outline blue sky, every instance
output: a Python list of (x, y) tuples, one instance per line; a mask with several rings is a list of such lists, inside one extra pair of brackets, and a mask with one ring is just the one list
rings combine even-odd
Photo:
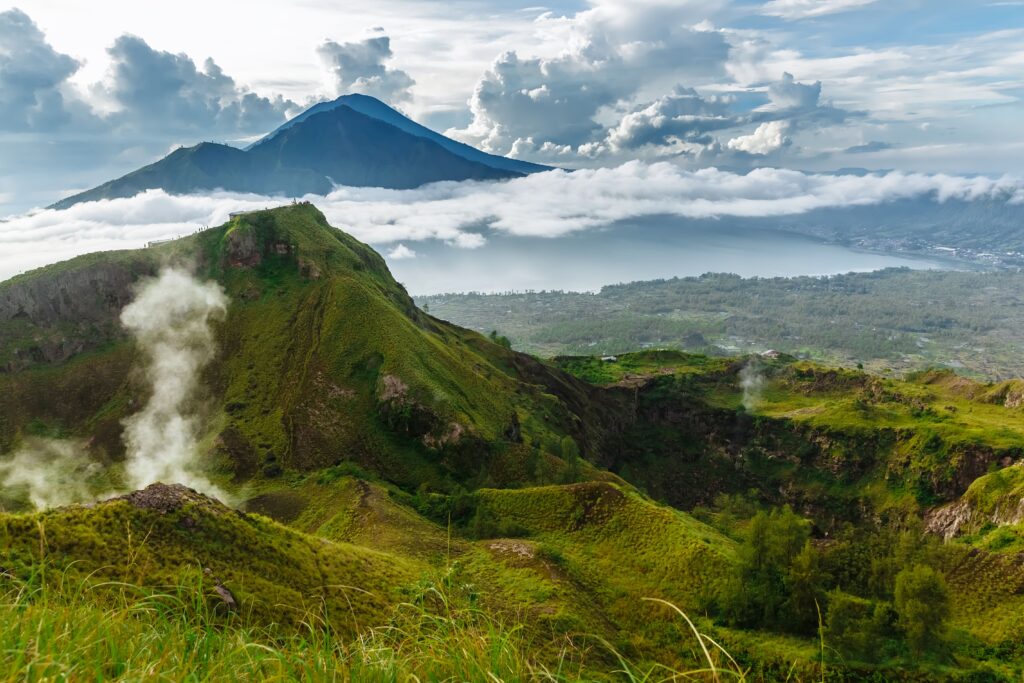
[(961, 174), (1017, 173), (1024, 148), (1024, 2), (989, 0), (604, 0), (550, 3), (470, 0), (253, 1), (240, 13), (237, 3), (191, 0), (157, 4), (116, 0), (82, 3), (71, 0), (0, 3), (0, 215), (23, 212), (151, 162), (178, 145), (208, 140), (243, 141), (266, 131), (315, 101), (354, 91), (380, 96), (422, 122), (489, 151), (569, 167), (614, 167), (632, 160), (670, 163), (689, 170), (711, 166), (740, 173), (760, 166), (820, 171), (852, 167)]

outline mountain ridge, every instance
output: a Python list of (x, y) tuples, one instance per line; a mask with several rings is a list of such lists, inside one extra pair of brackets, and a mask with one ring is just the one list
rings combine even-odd
[(410, 189), (432, 182), (472, 180), (501, 180), (550, 169), (546, 167), (490, 155), (449, 139), (412, 121), (375, 99), (363, 96), (358, 99), (317, 104), (243, 150), (211, 141), (177, 149), (159, 160), (106, 183), (55, 202), (48, 209), (66, 209), (80, 202), (129, 197), (148, 189), (162, 189), (173, 195), (218, 190), (291, 197), (328, 194), (336, 185), (384, 187), (394, 189)]
[(315, 114), (342, 106), (346, 106), (362, 114), (373, 117), (390, 124), (410, 134), (432, 140), (450, 151), (471, 161), (477, 161), (501, 170), (528, 173), (550, 170), (547, 166), (486, 153), (464, 143), (453, 140), (406, 117), (376, 98), (359, 94), (342, 95), (333, 101), (322, 102), (315, 105), (281, 125), (273, 131), (245, 148), (249, 150), (269, 141), (279, 133)]

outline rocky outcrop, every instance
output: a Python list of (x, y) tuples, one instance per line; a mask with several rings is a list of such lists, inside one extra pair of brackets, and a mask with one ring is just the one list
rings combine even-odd
[(941, 536), (947, 541), (964, 534), (975, 532), (987, 524), (999, 526), (1011, 526), (1024, 522), (1024, 498), (1002, 500), (989, 512), (979, 510), (966, 498), (931, 510), (925, 517), (926, 529), (930, 532)]
[(190, 504), (194, 505), (213, 512), (230, 512), (229, 508), (217, 500), (181, 484), (166, 484), (158, 482), (150, 485), (144, 489), (135, 491), (112, 499), (110, 501), (125, 501), (137, 508), (145, 510), (150, 510), (165, 514), (179, 510)]
[(928, 532), (941, 536), (944, 540), (948, 541), (961, 534), (962, 530), (966, 528), (974, 517), (974, 512), (966, 500), (961, 500), (934, 509), (925, 516), (925, 525)]
[(0, 285), (0, 372), (16, 372), (36, 364), (58, 363), (118, 338), (122, 333), (118, 320), (119, 312), (133, 299), (135, 283), (142, 277), (154, 275), (157, 269), (155, 262), (140, 255), (134, 259), (104, 261), (48, 272), (44, 275), (29, 275)]
[(73, 322), (77, 324), (104, 323), (115, 320), (121, 309), (131, 301), (134, 295), (133, 284), (142, 277), (155, 274), (156, 265), (140, 257), (134, 261), (118, 262), (101, 262), (81, 268), (70, 268), (41, 277), (29, 277), (12, 281), (0, 287), (0, 323), (21, 319), (39, 327), (50, 327), (62, 323)]

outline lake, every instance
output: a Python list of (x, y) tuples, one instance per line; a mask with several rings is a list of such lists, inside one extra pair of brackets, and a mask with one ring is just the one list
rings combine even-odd
[[(695, 223), (668, 216), (618, 223), (605, 229), (587, 231), (559, 238), (512, 237), (496, 231), (486, 232), (487, 244), (474, 250), (459, 249), (438, 241), (405, 243), (417, 253), (415, 258), (387, 260), (396, 278), (414, 295), (475, 291), (489, 293), (513, 290), (555, 290), (596, 291), (604, 285), (643, 280), (700, 275), (709, 272), (730, 272), (746, 277), (817, 275), (872, 271), (893, 267), (909, 267), (915, 269), (958, 269), (964, 266), (952, 261), (866, 252), (792, 233), (712, 222)], [(380, 245), (377, 250), (387, 254), (391, 247)]]

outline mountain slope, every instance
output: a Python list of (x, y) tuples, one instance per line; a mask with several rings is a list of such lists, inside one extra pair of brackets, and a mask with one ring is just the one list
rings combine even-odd
[[(1017, 471), (1004, 467), (1024, 455), (1024, 416), (1019, 382), (985, 385), (935, 371), (898, 381), (779, 357), (717, 358), (668, 351), (607, 358), (563, 358), (549, 365), (419, 311), (375, 251), (331, 226), (312, 205), (297, 204), (235, 216), (227, 224), (146, 250), (90, 255), (0, 282), (0, 454), (41, 439), (62, 439), (103, 466), (111, 489), (120, 486), (123, 420), (137, 411), (150, 389), (139, 375), (141, 349), (122, 332), (117, 317), (140, 283), (171, 264), (219, 284), (231, 298), (194, 408), (204, 425), (197, 448), (206, 476), (241, 505), (238, 513), (180, 487), (159, 487), (106, 503), (31, 514), (0, 512), (0, 587), (74, 585), (76, 598), (101, 607), (123, 592), (176, 594), (171, 616), (215, 595), (199, 584), (206, 570), (238, 599), (256, 624), (300, 632), (308, 625), (277, 606), (326, 604), (325, 624), (347, 635), (394, 628), (403, 609), (424, 623), (458, 605), (504, 643), (515, 632), (548, 671), (569, 651), (581, 676), (601, 679), (624, 665), (610, 648), (638, 667), (694, 668), (702, 656), (673, 610), (645, 599), (667, 600), (687, 613), (750, 670), (749, 680), (818, 680), (823, 636), (830, 675), (855, 680), (962, 680), (980, 670), (989, 680), (1020, 679), (1020, 519), (1004, 514), (1022, 494)], [(929, 659), (909, 649), (893, 588), (904, 566), (936, 572), (949, 587), (949, 618), (940, 653)], [(959, 503), (970, 507), (945, 546), (917, 521)], [(835, 604), (877, 616), (871, 623), (844, 627)], [(780, 598), (768, 609), (736, 613), (737, 599), (757, 602), (763, 594)], [(14, 486), (0, 490), (2, 509), (25, 510)], [(871, 646), (844, 650), (842, 628), (851, 628)], [(796, 622), (785, 611), (799, 609), (811, 619)]]
[(247, 153), (259, 168), (305, 168), (321, 174), (337, 184), (353, 186), (374, 186), (403, 189), (443, 180), (491, 180), (520, 176), (519, 172), (499, 169), (455, 155), (432, 140), (405, 132), (388, 123), (360, 113), (346, 106), (340, 106), (310, 116), (252, 147)]
[(374, 98), (348, 96), (333, 102), (316, 105), (244, 150), (210, 142), (176, 150), (163, 159), (121, 177), (54, 203), (50, 208), (65, 209), (80, 202), (129, 197), (148, 189), (161, 189), (173, 195), (219, 190), (282, 196), (326, 195), (336, 184), (406, 189), (437, 181), (492, 180), (511, 178), (548, 169), (542, 166), (491, 155), (456, 142), (407, 119)]
[(189, 148), (179, 148), (161, 160), (94, 188), (56, 202), (51, 208), (64, 209), (81, 202), (130, 197), (149, 189), (161, 189), (171, 194), (187, 194), (205, 191), (222, 190), (272, 195), (297, 196), (308, 194), (326, 194), (333, 186), (329, 179), (312, 169), (271, 164), (264, 166), (263, 161), (228, 145), (205, 142)]
[[(569, 436), (585, 455), (599, 446), (601, 431), (584, 426), (583, 416), (595, 410), (586, 384), (490, 342), (479, 335), (434, 319), (418, 310), (375, 251), (329, 226), (316, 208), (302, 204), (238, 216), (225, 225), (154, 249), (80, 258), (22, 276), (0, 286), (0, 383), (0, 448), (7, 449), (34, 435), (57, 434), (91, 439), (97, 454), (115, 459), (121, 455), (120, 426), (141, 387), (130, 371), (135, 356), (116, 319), (135, 282), (156, 272), (161, 262), (197, 262), (200, 276), (221, 282), (232, 302), (219, 335), (220, 356), (209, 379), (219, 427), (213, 436), (234, 477), (245, 479), (263, 471), (307, 470), (350, 461), (412, 489), (424, 483), (444, 489), (456, 482), (501, 483), (533, 480), (537, 471), (525, 472), (522, 457), (532, 443), (554, 475), (563, 466), (558, 443)], [(48, 400), (56, 391), (66, 399)]]
[(440, 145), (449, 151), (465, 159), (486, 165), (496, 169), (525, 174), (549, 170), (547, 166), (490, 154), (449, 138), (411, 120), (376, 98), (359, 94), (343, 95), (335, 100), (317, 104), (283, 124), (266, 136), (251, 145), (246, 149), (252, 149), (271, 140), (281, 132), (288, 129), (314, 115), (344, 106), (360, 113), (391, 125), (409, 134), (428, 139)]

